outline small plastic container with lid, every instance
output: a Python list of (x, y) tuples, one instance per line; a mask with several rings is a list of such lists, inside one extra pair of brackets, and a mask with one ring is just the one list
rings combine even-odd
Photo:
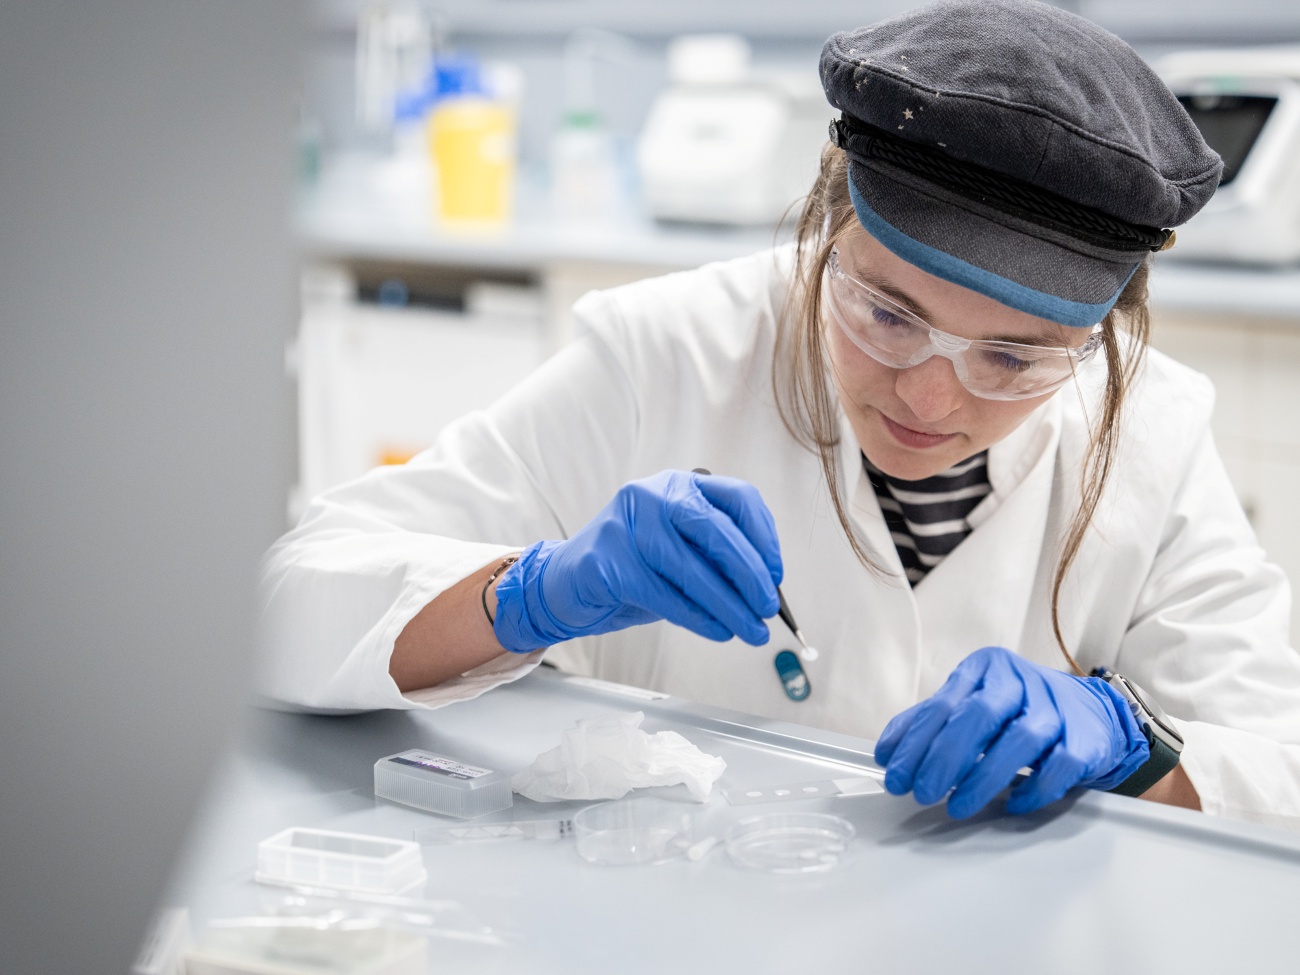
[(417, 749), (412, 749), (379, 760), (374, 767), (375, 796), (426, 811), (463, 819), (469, 819), (510, 808), (514, 798), (507, 773), (467, 764), (456, 759)]

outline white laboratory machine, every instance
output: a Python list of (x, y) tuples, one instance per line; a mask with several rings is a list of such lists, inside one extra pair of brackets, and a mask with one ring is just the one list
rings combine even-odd
[(651, 215), (662, 220), (749, 226), (775, 224), (795, 201), (807, 193), (817, 174), (819, 155), (832, 113), (815, 76), (756, 71), (750, 67), (749, 48), (745, 39), (725, 34), (680, 37), (669, 46), (669, 87), (656, 98), (639, 141), (637, 156), (645, 202)]
[(1164, 57), (1155, 67), (1192, 117), (1208, 143), (1223, 157), (1225, 169), (1218, 191), (1202, 211), (1177, 232), (1177, 241), (1169, 256), (1254, 264), (1281, 265), (1300, 261), (1300, 45), (1181, 52)]

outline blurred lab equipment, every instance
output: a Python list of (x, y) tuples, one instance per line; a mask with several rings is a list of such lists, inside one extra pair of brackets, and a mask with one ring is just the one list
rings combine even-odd
[(1300, 45), (1182, 52), (1166, 56), (1156, 67), (1213, 148), (1224, 158), (1224, 172), (1218, 191), (1201, 213), (1180, 229), (1171, 256), (1263, 264), (1285, 264), (1300, 260)]
[(658, 219), (746, 226), (774, 224), (812, 185), (831, 112), (815, 76), (752, 69), (748, 42), (735, 35), (697, 35), (678, 38), (668, 48), (670, 86), (654, 102), (639, 142), (637, 158), (648, 212)]
[(363, 9), (358, 18), (356, 38), (356, 110), (358, 124), (364, 132), (385, 135), (393, 129), (396, 108), (402, 98), (419, 91), (428, 76), (431, 62), (432, 35), (430, 23), (420, 8), (412, 4), (375, 3)]
[(376, 204), (404, 220), (408, 225), (423, 226), (429, 222), (431, 211), (431, 164), (427, 132), (428, 98), (426, 90), (422, 89), (398, 97), (391, 111), (391, 127), (385, 148), (387, 152), (379, 157), (371, 175)]
[(594, 224), (607, 221), (621, 203), (620, 181), (615, 147), (611, 136), (597, 113), (567, 113), (552, 139), (550, 148), (552, 209), (556, 217), (567, 223)]
[(185, 956), (186, 975), (422, 975), (427, 969), (427, 937), (363, 919), (325, 915), (320, 917), (298, 916), (260, 916), (220, 920), (212, 923), (194, 948)]
[(626, 62), (636, 54), (632, 41), (620, 34), (595, 28), (582, 28), (566, 39), (563, 55), (564, 113), (560, 124), (551, 139), (550, 149), (552, 211), (557, 218), (568, 223), (602, 223), (616, 217), (624, 203), (623, 180), (616, 143), (600, 108), (596, 72), (600, 61)]
[(500, 947), (503, 939), (452, 899), (429, 900), (413, 892), (428, 880), (419, 843), (385, 836), (292, 826), (258, 843), (255, 881), (264, 887), (253, 913), (206, 918), (196, 939), (190, 936), (189, 911), (177, 907), (160, 912), (133, 968), (135, 975), (421, 975), (427, 970), (429, 939), (438, 938), (443, 956), (449, 943)]
[(506, 224), (512, 215), (517, 154), (517, 104), (522, 84), (519, 71), (505, 64), (485, 65), (468, 54), (439, 56), (434, 65), (429, 118), (429, 143), (435, 171), (437, 215), (445, 224), (491, 228)]

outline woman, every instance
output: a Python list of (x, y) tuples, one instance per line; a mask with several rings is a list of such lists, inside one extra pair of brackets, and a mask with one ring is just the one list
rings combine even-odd
[[(1300, 829), (1300, 659), (1288, 644), (1289, 587), (1257, 546), (1209, 437), (1212, 390), (1203, 378), (1147, 349), (1146, 262), (1213, 194), (1222, 166), (1168, 91), (1126, 45), (1080, 18), (1040, 3), (956, 0), (831, 38), (822, 53), (822, 81), (840, 117), (791, 247), (586, 297), (574, 309), (587, 334), (491, 409), (453, 424), (426, 454), (323, 495), (266, 558), (264, 692), (285, 703), (323, 709), (441, 706), (522, 676), (547, 653), (562, 668), (875, 739), (889, 789), (970, 816), (1030, 765), (1007, 807), (1036, 809), (1081, 785)], [(779, 583), (820, 655), (783, 680), (768, 649)], [(1136, 696), (1113, 671), (1146, 689)]]

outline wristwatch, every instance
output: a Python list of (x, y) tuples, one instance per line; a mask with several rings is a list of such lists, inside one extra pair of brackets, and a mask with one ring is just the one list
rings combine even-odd
[(1132, 681), (1103, 667), (1098, 667), (1091, 674), (1105, 681), (1129, 703), (1149, 744), (1150, 755), (1148, 760), (1119, 785), (1109, 790), (1113, 793), (1134, 797), (1140, 796), (1176, 767), (1179, 763), (1184, 741), (1169, 717), (1152, 698)]

